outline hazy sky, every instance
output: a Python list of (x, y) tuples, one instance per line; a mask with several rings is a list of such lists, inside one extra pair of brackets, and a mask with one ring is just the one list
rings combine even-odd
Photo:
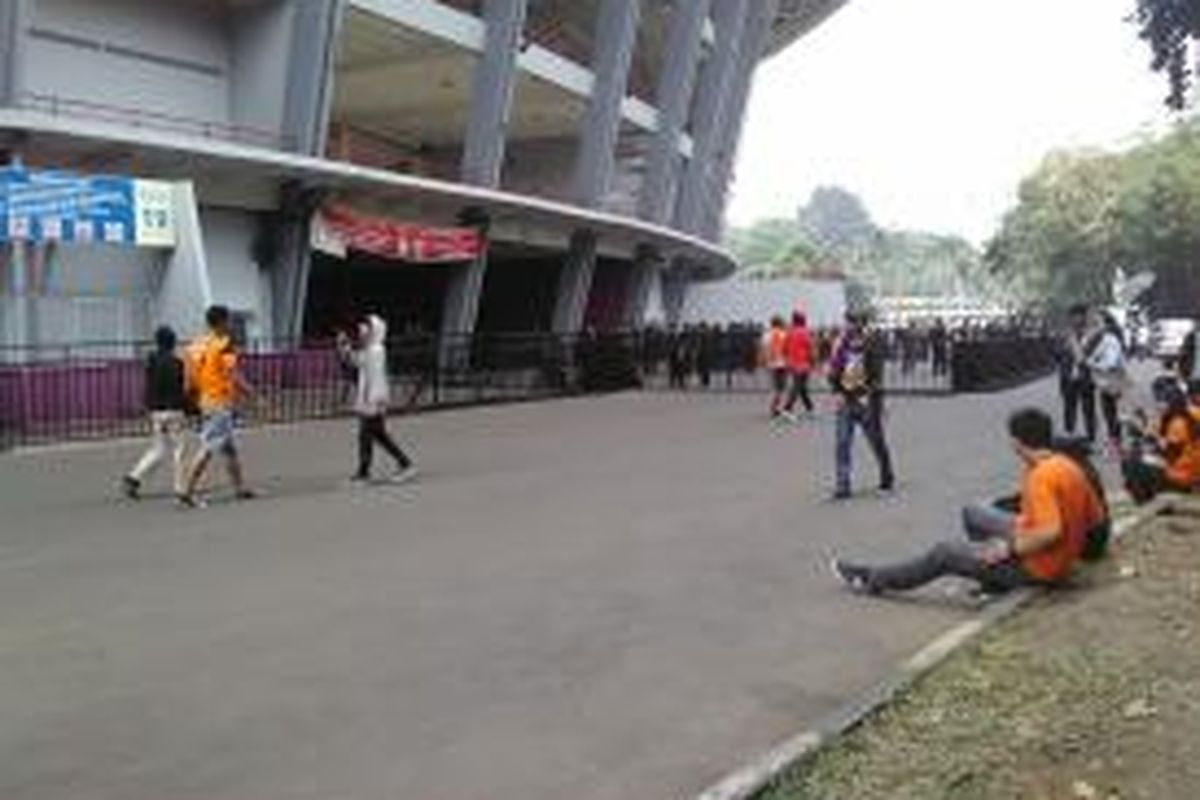
[(759, 68), (739, 159), (731, 221), (739, 225), (766, 216), (789, 216), (818, 184), (841, 184), (862, 196), (876, 220), (885, 225), (961, 233), (977, 241), (988, 237), (1013, 198), (1018, 181), (1052, 148), (1083, 145), (1118, 146), (1169, 119), (1162, 105), (1166, 85), (1148, 70), (1148, 50), (1125, 19), (1135, 0), (852, 0), (826, 24)]

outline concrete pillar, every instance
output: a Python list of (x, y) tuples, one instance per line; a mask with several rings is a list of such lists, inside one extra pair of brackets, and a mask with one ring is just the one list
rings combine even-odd
[(593, 208), (601, 206), (611, 184), (622, 116), (621, 107), (626, 95), (630, 68), (637, 42), (637, 32), (640, 15), (640, 0), (597, 0), (597, 15), (593, 45), (592, 71), (595, 77), (591, 96), (584, 117), (574, 171), (574, 192), (576, 200), (582, 206)]
[(678, 264), (674, 264), (669, 268), (661, 273), (661, 281), (662, 299), (664, 315), (668, 326), (675, 326), (680, 324), (685, 300), (688, 282), (686, 271)]
[(710, 0), (695, 0), (673, 4), (666, 50), (656, 94), (659, 128), (650, 147), (647, 172), (639, 196), (639, 217), (658, 224), (669, 223), (676, 194), (681, 164), (679, 140), (687, 121), (703, 46), (703, 31), (710, 7)]
[(443, 334), (451, 339), (474, 333), (488, 260), (488, 239), (490, 222), (484, 213), (476, 209), (468, 209), (460, 215), (462, 223), (476, 228), (484, 244), (477, 258), (470, 263), (457, 268), (451, 280), (444, 303), (441, 329)]
[(25, 34), (28, 24), (29, 0), (4, 0), (0, 5), (0, 106), (12, 106), (18, 104), (21, 93), (24, 89), (24, 80), (22, 74), (24, 67)]
[(683, 176), (675, 214), (675, 227), (691, 233), (698, 233), (703, 225), (704, 196), (726, 118), (725, 114), (739, 61), (739, 50), (746, 21), (758, 4), (740, 0), (713, 0), (713, 6), (717, 39), (715, 49), (701, 70), (697, 92), (693, 130), (694, 149)]
[(553, 319), (553, 332), (563, 335), (577, 334), (582, 330), (592, 283), (592, 278), (595, 267), (597, 239), (593, 231), (579, 230), (572, 235), (570, 245), (560, 277)]
[(189, 182), (181, 182), (175, 185), (175, 213), (177, 244), (169, 253), (157, 298), (157, 323), (170, 325), (185, 339), (204, 331), (204, 311), (214, 300), (197, 200), (193, 184)]
[(764, 0), (754, 11), (743, 32), (743, 44), (740, 48), (740, 63), (732, 86), (715, 159), (712, 187), (704, 195), (707, 207), (701, 234), (712, 240), (719, 238), (729, 193), (737, 153), (744, 126), (746, 109), (756, 69), (766, 45), (773, 21), (778, 10), (779, 0)]
[(308, 155), (319, 155), (324, 152), (332, 100), (334, 64), (347, 0), (295, 0), (292, 35), (289, 53), (282, 133), (288, 150)]
[(305, 188), (297, 182), (289, 182), (281, 188), (280, 211), (263, 219), (259, 236), (264, 246), (258, 257), (260, 269), (269, 270), (271, 290), (271, 337), (282, 347), (299, 341), (303, 334), (304, 313), (312, 264), (312, 251), (310, 243), (311, 218), (319, 206), (321, 198), (320, 192)]
[(623, 325), (627, 329), (633, 330), (643, 327), (648, 304), (654, 283), (659, 277), (663, 260), (653, 248), (646, 246), (639, 246), (635, 254), (627, 299)]
[(483, 17), (486, 27), (484, 51), (475, 71), (461, 166), (461, 178), (464, 183), (491, 188), (499, 187), (505, 153), (506, 133), (516, 80), (516, 64), (525, 23), (527, 0), (483, 0)]

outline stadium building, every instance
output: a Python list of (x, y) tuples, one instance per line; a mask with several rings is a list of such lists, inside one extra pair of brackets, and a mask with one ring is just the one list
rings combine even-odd
[(688, 282), (730, 275), (736, 264), (718, 241), (750, 84), (757, 64), (823, 22), (844, 0), (0, 0), (0, 165), (0, 268), (0, 346), (144, 340), (159, 321), (192, 331), (210, 302), (230, 305), (249, 337), (281, 341), (324, 336), (366, 307), (385, 313), (395, 330), (445, 333), (610, 330), (638, 324), (653, 293), (677, 310)]

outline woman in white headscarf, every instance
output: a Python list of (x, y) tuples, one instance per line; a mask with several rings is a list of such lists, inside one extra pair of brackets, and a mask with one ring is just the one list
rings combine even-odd
[(386, 429), (386, 418), (390, 401), (390, 383), (388, 378), (386, 344), (387, 326), (383, 319), (371, 313), (358, 325), (359, 345), (356, 349), (345, 339), (339, 339), (339, 348), (344, 359), (355, 367), (357, 375), (353, 408), (359, 420), (358, 447), (358, 467), (352, 481), (369, 481), (374, 444), (378, 443), (397, 463), (391, 478), (392, 482), (405, 482), (415, 478), (417, 471), (411, 460), (392, 438)]

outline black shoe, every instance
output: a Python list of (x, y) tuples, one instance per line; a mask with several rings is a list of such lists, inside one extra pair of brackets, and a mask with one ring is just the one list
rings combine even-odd
[(870, 586), (870, 570), (866, 568), (844, 562), (839, 559), (833, 559), (830, 564), (831, 569), (836, 577), (851, 591), (864, 594), (874, 594), (877, 592)]
[(140, 499), (140, 494), (141, 482), (130, 476), (123, 476), (121, 480), (121, 489), (122, 493), (127, 499), (134, 500)]
[(892, 495), (896, 490), (895, 480), (888, 480), (881, 482), (878, 488), (878, 493), (882, 495)]
[(245, 489), (238, 490), (235, 494), (235, 499), (241, 501), (256, 499), (259, 495), (253, 490), (243, 488)]

